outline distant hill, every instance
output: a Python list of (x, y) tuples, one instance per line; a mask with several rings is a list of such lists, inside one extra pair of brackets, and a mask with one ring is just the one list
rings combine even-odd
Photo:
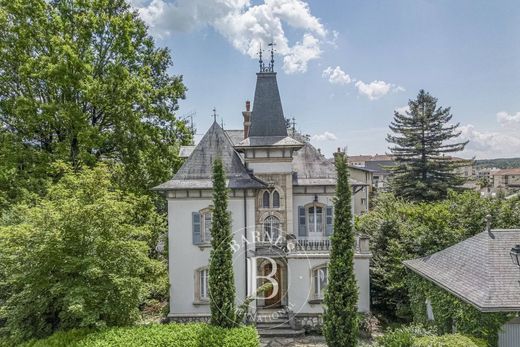
[(480, 167), (494, 167), (502, 169), (515, 168), (520, 168), (520, 158), (498, 158), (496, 159), (492, 159), (476, 160), (476, 165)]

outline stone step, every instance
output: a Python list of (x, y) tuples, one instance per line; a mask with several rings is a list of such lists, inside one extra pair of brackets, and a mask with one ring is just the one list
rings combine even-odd
[(266, 338), (279, 337), (284, 337), (291, 338), (300, 337), (304, 335), (305, 334), (305, 330), (282, 329), (258, 329), (258, 334), (259, 332), (260, 337)]
[(258, 329), (266, 329), (264, 330), (273, 329), (291, 329), (291, 327), (289, 323), (287, 322), (282, 322), (280, 323), (256, 323), (257, 330)]

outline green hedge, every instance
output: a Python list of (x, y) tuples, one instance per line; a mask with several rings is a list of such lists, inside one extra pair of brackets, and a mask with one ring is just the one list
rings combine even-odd
[[(421, 324), (429, 324), (434, 326), (439, 334), (451, 334), (454, 327), (457, 332), (467, 335), (474, 336), (486, 340), (489, 346), (497, 346), (498, 340), (498, 333), (501, 327), (515, 315), (504, 313), (483, 313), (479, 311), (474, 307), (466, 303), (427, 280), (409, 271), (407, 278), (407, 283), (414, 322)], [(426, 308), (425, 304), (426, 298), (430, 300), (434, 317), (434, 321), (428, 321), (426, 314)]]
[(153, 325), (106, 329), (101, 331), (73, 330), (66, 332), (58, 332), (46, 339), (27, 342), (23, 347), (239, 347), (259, 347), (259, 339), (255, 327), (243, 327), (227, 329), (212, 326), (205, 324), (166, 324), (164, 325)]
[(413, 342), (413, 347), (487, 347), (487, 343), (483, 340), (475, 338), (471, 338), (463, 335), (457, 334), (449, 334), (451, 335), (435, 336), (427, 336), (418, 338)]

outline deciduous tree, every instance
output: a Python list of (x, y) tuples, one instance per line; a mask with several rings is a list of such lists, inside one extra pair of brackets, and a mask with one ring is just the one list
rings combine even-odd
[(173, 63), (168, 49), (156, 47), (143, 22), (124, 0), (94, 0), (90, 1), (70, 0), (0, 0), (0, 117), (0, 188), (6, 201), (14, 201), (25, 190), (38, 192), (43, 188), (50, 163), (58, 160), (68, 162), (76, 170), (82, 166), (92, 166), (101, 160), (123, 164), (123, 169), (118, 176), (121, 186), (135, 192), (146, 192), (152, 186), (170, 178), (179, 165), (178, 145), (190, 143), (191, 135), (184, 122), (175, 116), (179, 99), (184, 97), (185, 89), (181, 77), (172, 75), (168, 71)]

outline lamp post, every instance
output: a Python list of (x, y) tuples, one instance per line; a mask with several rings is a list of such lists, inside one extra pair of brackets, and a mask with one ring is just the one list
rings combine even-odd
[(520, 245), (517, 245), (511, 249), (510, 254), (513, 264), (519, 267), (520, 267)]

